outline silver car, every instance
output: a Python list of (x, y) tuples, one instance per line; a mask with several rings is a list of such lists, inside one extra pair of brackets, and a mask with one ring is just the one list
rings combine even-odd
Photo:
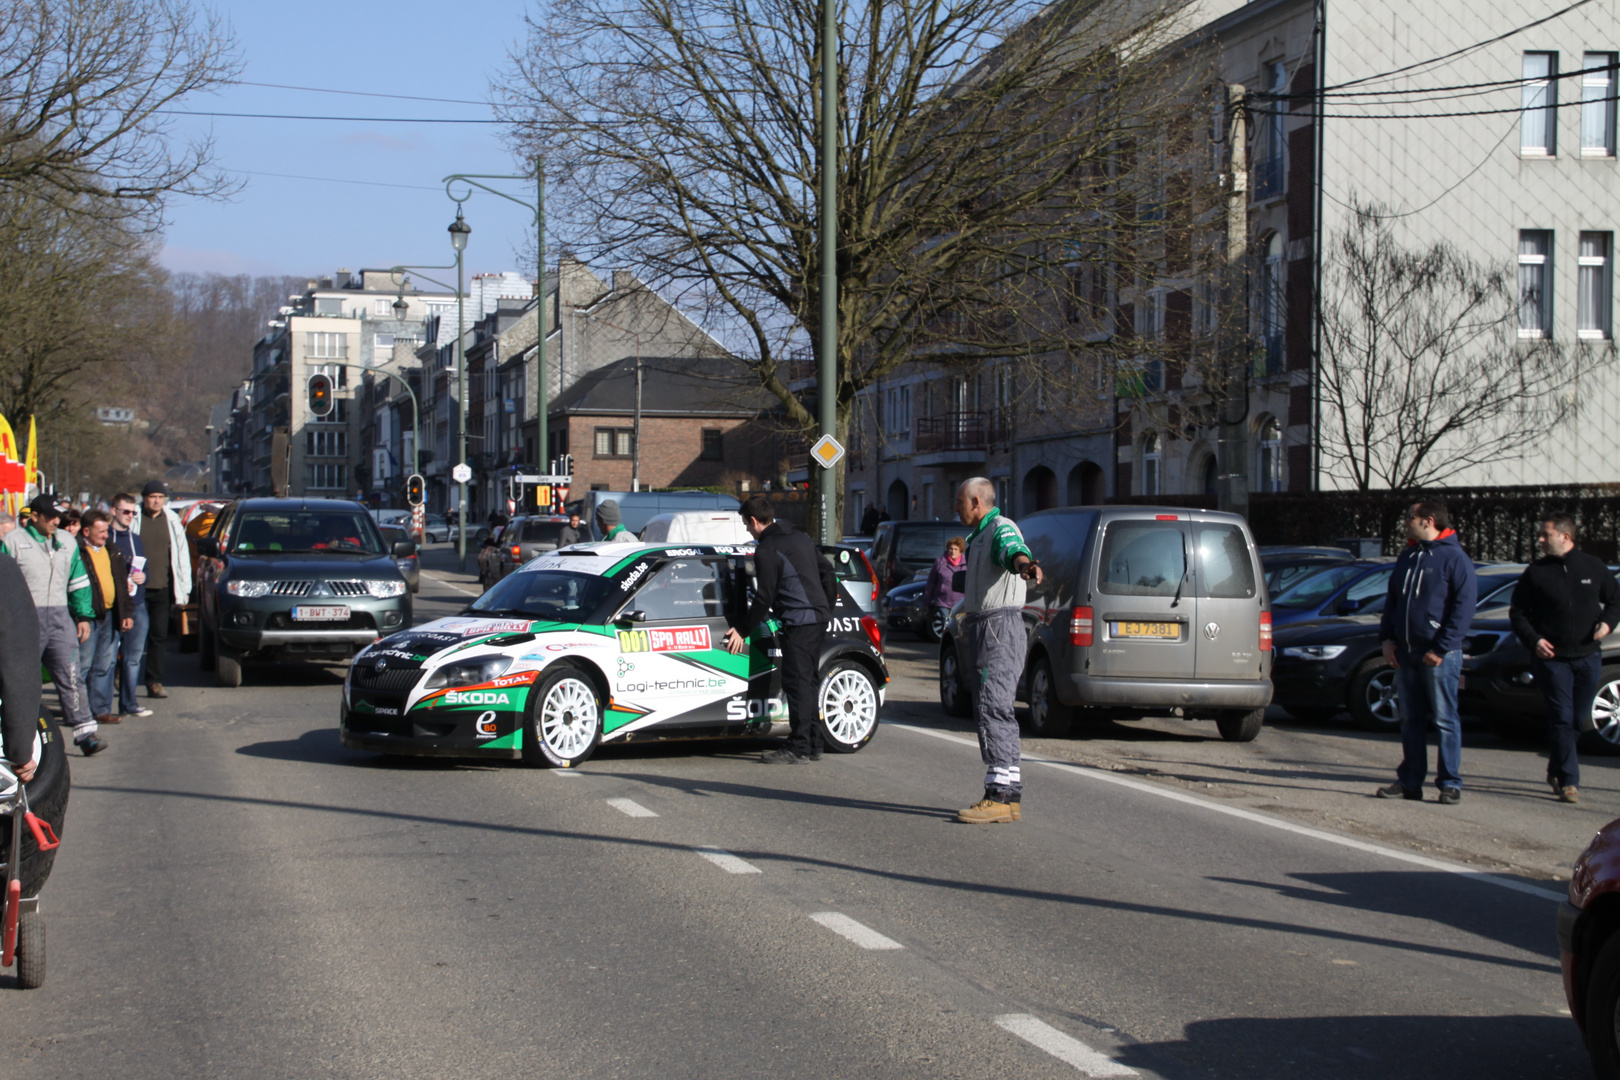
[[(1029, 733), (1046, 736), (1064, 734), (1085, 715), (1125, 718), (1167, 714), (1174, 708), (1187, 718), (1214, 720), (1223, 739), (1248, 742), (1257, 736), (1272, 696), (1270, 607), (1258, 555), (1244, 519), (1236, 514), (1178, 508), (1119, 506), (1056, 509), (1035, 514), (1019, 522), (1027, 543), (1044, 570), (1042, 583), (1030, 586), (1024, 615), (1031, 642), (1020, 696), (1028, 703)], [(941, 699), (948, 712), (966, 716), (971, 707), (962, 675), (969, 658), (959, 654), (961, 607), (957, 607), (941, 644)]]

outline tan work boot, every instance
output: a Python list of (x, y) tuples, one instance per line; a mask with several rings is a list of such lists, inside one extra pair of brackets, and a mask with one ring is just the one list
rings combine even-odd
[(1559, 801), (1571, 804), (1579, 804), (1579, 799), (1578, 789), (1574, 786), (1564, 786), (1559, 793)]
[(982, 799), (969, 807), (958, 812), (958, 822), (973, 824), (1000, 823), (1015, 821), (1013, 804), (997, 802), (989, 799)]
[(1011, 811), (1011, 819), (1015, 821), (1021, 820), (1021, 802), (1016, 800), (1009, 803)]

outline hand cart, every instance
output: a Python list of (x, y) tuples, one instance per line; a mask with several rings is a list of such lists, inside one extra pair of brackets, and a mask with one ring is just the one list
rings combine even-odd
[(40, 852), (53, 851), (60, 843), (52, 826), (30, 810), (26, 788), (0, 764), (0, 791), (15, 784), (15, 792), (0, 802), (0, 827), (10, 831), (6, 862), (0, 865), (4, 872), (5, 889), (0, 895), (0, 971), (15, 964), (19, 987), (33, 990), (42, 985), (45, 977), (46, 941), (44, 917), (39, 908), (39, 895), (23, 896), (21, 876), (24, 830), (31, 834), (35, 849)]

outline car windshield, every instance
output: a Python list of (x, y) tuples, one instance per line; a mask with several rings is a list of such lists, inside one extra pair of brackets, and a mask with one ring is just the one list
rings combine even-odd
[(334, 553), (380, 555), (385, 551), (381, 536), (369, 515), (361, 511), (304, 509), (286, 510), (246, 511), (232, 524), (231, 551), (241, 553)]
[(566, 522), (529, 519), (524, 522), (522, 529), (521, 542), (526, 543), (544, 543), (556, 546), (560, 531)]
[(895, 559), (902, 562), (931, 564), (944, 553), (946, 543), (954, 536), (963, 536), (967, 530), (958, 523), (939, 523), (909, 527), (898, 530)]
[(844, 545), (822, 545), (819, 549), (828, 559), (832, 565), (837, 579), (868, 583), (873, 580), (869, 571), (867, 561), (860, 552)]
[(479, 614), (516, 616), (565, 622), (581, 622), (600, 604), (614, 583), (603, 576), (556, 570), (519, 570), (504, 578), (472, 603), (467, 610)]
[(1273, 606), (1288, 607), (1309, 607), (1319, 605), (1349, 581), (1366, 572), (1365, 566), (1345, 565), (1324, 570), (1296, 584), (1273, 599)]

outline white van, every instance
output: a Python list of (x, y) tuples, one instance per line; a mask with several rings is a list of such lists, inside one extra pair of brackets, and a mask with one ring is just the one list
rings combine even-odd
[(753, 538), (746, 530), (738, 513), (718, 510), (661, 513), (649, 519), (640, 535), (642, 542), (659, 543), (692, 543), (747, 544), (753, 542)]

